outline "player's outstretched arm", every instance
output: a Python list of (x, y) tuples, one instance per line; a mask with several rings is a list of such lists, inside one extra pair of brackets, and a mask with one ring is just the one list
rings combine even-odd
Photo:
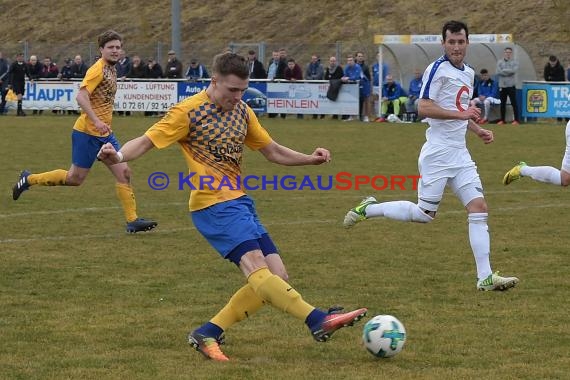
[(316, 148), (314, 152), (310, 155), (299, 152), (296, 151), (272, 141), (269, 145), (259, 150), (268, 161), (279, 164), (289, 166), (312, 165), (319, 165), (325, 163), (330, 162), (331, 158), (330, 152), (326, 149), (322, 148)]
[(131, 161), (138, 158), (154, 147), (154, 145), (150, 139), (145, 135), (141, 136), (129, 141), (123, 146), (119, 152), (116, 152), (112, 144), (107, 143), (102, 146), (97, 157), (106, 164), (113, 165), (125, 161)]

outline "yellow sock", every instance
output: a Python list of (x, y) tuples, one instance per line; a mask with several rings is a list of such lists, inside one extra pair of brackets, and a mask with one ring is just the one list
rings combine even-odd
[(263, 306), (263, 300), (255, 293), (250, 285), (247, 284), (241, 288), (231, 297), (229, 301), (210, 321), (221, 328), (225, 331), (234, 324), (242, 320), (251, 316)]
[(67, 175), (68, 171), (61, 169), (51, 171), (42, 173), (34, 174), (30, 174), (27, 179), (28, 184), (32, 185), (55, 186), (61, 186), (65, 185)]
[(127, 222), (131, 222), (137, 219), (136, 206), (136, 202), (134, 193), (132, 188), (129, 184), (116, 183), (115, 185), (117, 197), (119, 198)]
[(278, 276), (271, 273), (268, 268), (262, 268), (251, 274), (248, 278), (248, 282), (252, 287), (256, 294), (268, 303), (272, 304), (273, 306), (294, 316), (299, 319), (305, 321), (307, 317), (315, 308), (304, 301), (299, 293)]

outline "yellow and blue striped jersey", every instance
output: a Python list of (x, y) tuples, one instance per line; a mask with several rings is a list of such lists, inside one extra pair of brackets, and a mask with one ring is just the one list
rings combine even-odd
[[(117, 78), (115, 66), (107, 65), (103, 59), (100, 59), (90, 67), (87, 72), (85, 77), (81, 83), (80, 88), (86, 88), (90, 95), (90, 100), (91, 106), (99, 119), (111, 127), (112, 116), (114, 103), (114, 99), (117, 88)], [(82, 112), (81, 116), (75, 121), (74, 129), (95, 136), (103, 136), (95, 128), (93, 123), (89, 118), (86, 113)]]
[(165, 116), (151, 127), (145, 134), (157, 148), (164, 148), (175, 142), (180, 143), (191, 176), (189, 180), (192, 185), (189, 206), (191, 211), (199, 210), (224, 201), (235, 199), (245, 194), (240, 183), (242, 157), (244, 144), (254, 151), (269, 145), (273, 141), (268, 133), (260, 124), (253, 110), (242, 101), (230, 111), (224, 111), (211, 102), (205, 90), (174, 105)]

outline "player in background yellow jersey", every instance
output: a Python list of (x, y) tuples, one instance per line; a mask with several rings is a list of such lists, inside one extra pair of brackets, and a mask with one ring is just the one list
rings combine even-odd
[[(176, 142), (180, 144), (190, 172), (195, 173), (191, 182), (197, 190), (192, 190), (189, 208), (194, 225), (222, 257), (237, 265), (246, 277), (246, 284), (234, 294), (224, 308), (208, 322), (191, 332), (188, 337), (189, 343), (206, 357), (218, 361), (227, 361), (228, 357), (220, 350), (224, 332), (235, 323), (251, 316), (266, 303), (303, 321), (316, 341), (324, 342), (338, 329), (352, 324), (365, 316), (367, 309), (361, 308), (343, 314), (340, 307), (323, 311), (307, 303), (287, 281), (288, 275), (280, 255), (269, 234), (258, 218), (253, 200), (246, 195), (239, 183), (243, 150), (245, 146), (261, 152), (268, 161), (287, 166), (318, 165), (331, 161), (329, 150), (318, 148), (309, 156), (276, 143), (260, 124), (252, 109), (241, 100), (244, 92), (248, 87), (249, 69), (246, 58), (231, 52), (215, 56), (211, 82), (207, 89), (178, 103), (143, 135), (128, 142), (118, 153), (112, 144), (104, 144), (98, 157), (108, 164), (134, 160), (153, 148), (164, 148)], [(206, 177), (213, 179), (213, 184), (201, 187), (200, 179)]]
[[(101, 58), (89, 68), (80, 86), (77, 101), (82, 111), (73, 128), (72, 137), (72, 164), (69, 170), (59, 169), (43, 173), (33, 174), (26, 170), (22, 171), (18, 181), (13, 188), (13, 199), (17, 200), (22, 193), (34, 185), (53, 186), (78, 186), (83, 183), (96, 159), (99, 149), (106, 143), (112, 144), (116, 149), (120, 149), (120, 145), (113, 133), (111, 127), (114, 99), (117, 87), (117, 79), (115, 65), (118, 60), (122, 44), (122, 38), (116, 31), (110, 30), (105, 32), (98, 37), (98, 44)], [(137, 217), (135, 197), (130, 182), (131, 172), (126, 162), (115, 164), (106, 164), (116, 179), (116, 194), (120, 201), (127, 222), (126, 227), (127, 232), (132, 233), (151, 230), (158, 224), (153, 221)]]

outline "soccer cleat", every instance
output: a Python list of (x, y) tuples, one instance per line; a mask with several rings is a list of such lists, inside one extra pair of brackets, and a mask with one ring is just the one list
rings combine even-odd
[(126, 229), (127, 233), (133, 233), (140, 232), (149, 231), (156, 227), (157, 226), (157, 222), (152, 221), (141, 218), (138, 218), (131, 222), (127, 222)]
[(477, 289), (481, 291), (504, 291), (514, 287), (519, 283), (519, 279), (515, 277), (505, 277), (499, 276), (499, 272), (495, 272), (490, 275), (486, 278), (477, 282)]
[(30, 186), (27, 180), (29, 175), (31, 174), (28, 170), (24, 170), (20, 173), (18, 181), (13, 187), (13, 200), (18, 200), (21, 195), (24, 191), (28, 190)]
[(230, 359), (220, 350), (220, 344), (223, 344), (223, 336), (219, 339), (212, 337), (208, 337), (193, 331), (188, 336), (188, 340), (189, 344), (199, 352), (203, 354), (206, 358), (211, 359), (217, 361), (227, 361)]
[(527, 165), (525, 162), (521, 161), (515, 166), (507, 172), (504, 176), (503, 180), (503, 184), (506, 185), (510, 184), (512, 182), (521, 178), (521, 169), (522, 167)]
[(331, 337), (334, 332), (343, 327), (351, 326), (365, 316), (367, 312), (367, 308), (362, 308), (346, 313), (340, 313), (344, 309), (341, 307), (333, 307), (328, 310), (328, 315), (324, 318), (319, 327), (311, 331), (313, 338), (318, 342), (325, 342)]
[(503, 125), (506, 123), (502, 120), (501, 120), (496, 123), (499, 125)]
[(517, 121), (515, 120), (510, 123), (513, 125), (517, 125), (521, 124)]
[(370, 196), (361, 201), (359, 205), (351, 209), (345, 216), (343, 224), (345, 228), (349, 228), (353, 226), (359, 222), (366, 219), (366, 215), (365, 210), (368, 205), (375, 204), (379, 203), (374, 197)]

